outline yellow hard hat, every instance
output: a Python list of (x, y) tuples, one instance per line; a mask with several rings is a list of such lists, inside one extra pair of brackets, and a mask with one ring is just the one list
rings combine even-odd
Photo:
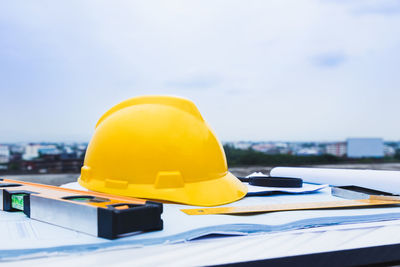
[(113, 107), (102, 116), (96, 126), (95, 132), (88, 146), (80, 176), (78, 180), (81, 185), (91, 190), (113, 194), (143, 198), (164, 200), (200, 206), (213, 206), (225, 204), (241, 199), (247, 192), (247, 187), (229, 172), (223, 148), (210, 127), (204, 120), (193, 102), (187, 99), (169, 96), (143, 96), (129, 99)]

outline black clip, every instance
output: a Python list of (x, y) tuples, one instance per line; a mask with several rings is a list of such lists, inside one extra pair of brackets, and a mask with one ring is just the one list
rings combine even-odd
[(298, 178), (277, 177), (265, 176), (253, 176), (249, 177), (237, 177), (240, 181), (249, 183), (250, 185), (266, 187), (276, 187), (295, 188), (301, 188), (303, 183), (302, 179)]

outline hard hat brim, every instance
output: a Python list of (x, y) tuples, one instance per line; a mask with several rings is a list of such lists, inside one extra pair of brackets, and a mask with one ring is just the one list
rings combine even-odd
[(147, 184), (131, 184), (124, 188), (108, 188), (104, 190), (106, 188), (100, 180), (85, 181), (79, 177), (78, 182), (83, 186), (93, 191), (104, 192), (111, 194), (150, 199), (171, 201), (179, 203), (197, 206), (216, 206), (230, 203), (239, 200), (245, 196), (247, 192), (247, 186), (228, 171), (224, 176), (216, 179), (206, 180), (198, 182), (187, 183), (182, 187), (177, 188), (155, 189), (153, 185)]

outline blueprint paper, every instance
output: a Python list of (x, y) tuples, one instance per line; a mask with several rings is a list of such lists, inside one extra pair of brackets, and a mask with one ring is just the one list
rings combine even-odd
[(296, 177), (301, 178), (305, 181), (311, 183), (324, 184), (328, 184), (336, 186), (342, 186), (353, 185), (396, 194), (400, 194), (400, 171), (367, 170), (334, 169), (322, 168), (310, 168), (288, 167), (276, 167), (271, 170), (270, 175), (280, 177)]
[[(95, 250), (122, 246), (134, 247), (170, 243), (184, 242), (212, 234), (235, 235), (241, 235), (276, 232), (324, 226), (340, 225), (367, 222), (375, 222), (400, 219), (400, 207), (388, 208), (331, 210), (319, 210), (276, 212), (244, 216), (222, 215), (211, 215), (189, 216), (179, 210), (189, 206), (176, 204), (164, 204), (164, 211), (162, 215), (164, 230), (145, 233), (139, 233), (112, 241), (94, 237), (56, 226), (28, 219), (22, 212), (13, 213), (0, 211), (0, 233), (2, 237), (0, 241), (0, 260), (16, 259), (20, 257), (34, 257), (67, 253), (81, 253)], [(312, 194), (288, 195), (279, 195), (263, 197), (250, 197), (223, 206), (245, 206), (252, 205), (286, 203), (294, 203), (320, 201), (338, 200), (339, 198), (330, 195), (330, 188), (326, 188)]]
[[(194, 242), (184, 242), (172, 245), (162, 245), (142, 247), (125, 247), (117, 248), (113, 247), (102, 249), (96, 253), (82, 253), (78, 255), (65, 254), (64, 256), (32, 259), (28, 261), (24, 261), (22, 265), (47, 267), (62, 266), (94, 266), (98, 267), (121, 266), (175, 266), (210, 266), (275, 258), (342, 250), (355, 249), (365, 247), (400, 244), (400, 236), (395, 233), (400, 233), (400, 221), (385, 222), (347, 225), (316, 228), (279, 233), (275, 233), (224, 238), (207, 238)], [(21, 261), (1, 265), (12, 267), (21, 267)]]

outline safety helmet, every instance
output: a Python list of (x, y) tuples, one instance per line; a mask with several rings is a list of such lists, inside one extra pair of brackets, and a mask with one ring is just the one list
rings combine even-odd
[(187, 99), (169, 96), (142, 96), (129, 99), (113, 107), (102, 116), (96, 125), (95, 132), (88, 146), (80, 176), (78, 180), (80, 184), (90, 190), (120, 195), (151, 199), (164, 200), (199, 206), (213, 206), (225, 204), (241, 199), (247, 192), (247, 187), (228, 171), (227, 164), (223, 148), (210, 127), (204, 120), (193, 102)]

